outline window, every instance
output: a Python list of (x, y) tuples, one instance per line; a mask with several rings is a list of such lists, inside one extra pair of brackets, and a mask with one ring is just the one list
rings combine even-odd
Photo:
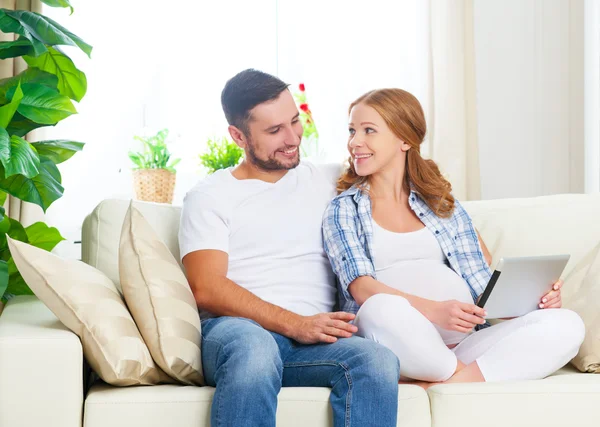
[(79, 113), (49, 130), (46, 138), (71, 139), (86, 142), (85, 150), (61, 166), (65, 195), (47, 211), (47, 222), (58, 227), (68, 240), (79, 240), (82, 221), (101, 200), (112, 197), (129, 199), (134, 195), (127, 151), (139, 148), (132, 136), (169, 127), (174, 138), (172, 152), (183, 159), (178, 168), (175, 204), (181, 204), (184, 194), (204, 175), (197, 159), (209, 136), (226, 136), (227, 125), (220, 106), (220, 92), (226, 80), (242, 69), (253, 67), (277, 75), (295, 88), (300, 81), (306, 84), (308, 98), (320, 136), (320, 147), (326, 151), (322, 161), (343, 161), (346, 157), (347, 109), (350, 102), (368, 90), (384, 87), (401, 87), (417, 95), (426, 110), (427, 65), (426, 2), (418, 0), (330, 1), (225, 0), (218, 2), (179, 1), (167, 8), (164, 3), (152, 0), (130, 0), (111, 6), (97, 2), (79, 2), (72, 17), (64, 10), (46, 8), (47, 14), (94, 46), (91, 61), (74, 50), (66, 50), (88, 77), (88, 93), (78, 108)]

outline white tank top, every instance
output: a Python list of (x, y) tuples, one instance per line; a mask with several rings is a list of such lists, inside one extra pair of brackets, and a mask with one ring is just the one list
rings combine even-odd
[[(473, 300), (467, 285), (460, 276), (453, 271), (448, 265), (444, 254), (435, 237), (426, 227), (418, 231), (402, 233), (391, 232), (381, 227), (373, 219), (373, 240), (374, 264), (377, 278), (380, 282), (406, 293), (435, 301), (456, 300), (472, 304)], [(455, 331), (449, 331), (435, 325), (446, 345), (459, 343), (468, 335)]]

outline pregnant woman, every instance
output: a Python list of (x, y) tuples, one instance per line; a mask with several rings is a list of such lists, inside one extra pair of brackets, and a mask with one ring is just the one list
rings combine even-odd
[(576, 313), (561, 308), (561, 282), (555, 283), (540, 302), (540, 310), (488, 327), (484, 320), (485, 311), (475, 305), (491, 275), (481, 242), (469, 216), (451, 192), (451, 184), (442, 176), (435, 162), (421, 158), (420, 147), (427, 131), (422, 107), (414, 96), (400, 89), (383, 89), (368, 92), (351, 104), (349, 112), (349, 166), (338, 181), (338, 195), (329, 205), (324, 215), (323, 232), (325, 249), (338, 279), (342, 310), (358, 314), (355, 321), (359, 335), (388, 346), (400, 358), (401, 380), (415, 380), (424, 388), (434, 382), (468, 382), (537, 379), (549, 375), (567, 363), (576, 355), (584, 337), (584, 324)]

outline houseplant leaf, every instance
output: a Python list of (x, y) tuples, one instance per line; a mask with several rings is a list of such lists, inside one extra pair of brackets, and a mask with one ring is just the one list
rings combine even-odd
[[(53, 20), (43, 15), (33, 12), (21, 10), (17, 10), (13, 11), (4, 9), (0, 11), (0, 29), (4, 32), (20, 34), (32, 42), (35, 51), (37, 56), (45, 52), (46, 48), (42, 50), (36, 45), (36, 41), (41, 42), (42, 46), (47, 45), (53, 46), (58, 45), (64, 45), (77, 46), (89, 56), (91, 55), (92, 47), (77, 36)], [(10, 18), (18, 23), (11, 22), (5, 18)]]
[(48, 46), (48, 51), (38, 57), (30, 56), (25, 56), (24, 59), (30, 67), (36, 67), (44, 71), (48, 72), (57, 76), (58, 80), (58, 90), (61, 94), (79, 102), (83, 97), (87, 90), (87, 80), (86, 75), (75, 66), (73, 62), (68, 56), (56, 49)]
[(12, 41), (6, 41), (0, 42), (0, 59), (4, 59), (18, 57), (26, 55), (32, 55), (35, 53), (31, 42), (24, 38), (19, 38), (18, 40)]
[(69, 1), (70, 0), (40, 0), (44, 3), (52, 7), (70, 8), (70, 11), (72, 15), (74, 9), (73, 8)]
[(37, 153), (30, 143), (20, 137), (15, 135), (11, 136), (7, 144), (6, 138), (3, 138), (2, 131), (6, 132), (0, 128), (0, 161), (5, 168), (5, 178), (18, 174), (23, 175), (28, 178), (33, 178), (39, 174), (40, 161)]
[(6, 129), (10, 135), (17, 135), (22, 137), (31, 131), (38, 128), (43, 127), (49, 125), (40, 124), (32, 121), (24, 117), (17, 112), (14, 116), (9, 125)]
[[(40, 156), (40, 172), (35, 178), (28, 178), (22, 175), (14, 175), (8, 178), (0, 179), (0, 190), (4, 191), (22, 200), (36, 204), (41, 207), (45, 213), (49, 206), (63, 195), (64, 189), (60, 183), (61, 179), (60, 173), (57, 167), (50, 159)], [(0, 166), (0, 176), (4, 175), (4, 168)]]
[(34, 246), (48, 251), (52, 251), (56, 245), (65, 239), (55, 227), (50, 227), (42, 222), (37, 222), (25, 228), (25, 231), (30, 244)]
[(77, 152), (81, 151), (85, 145), (84, 143), (67, 140), (50, 140), (46, 141), (41, 141), (32, 144), (40, 156), (43, 156), (49, 159), (55, 164), (59, 164), (69, 159)]
[(28, 286), (22, 277), (17, 268), (12, 257), (7, 261), (8, 283), (5, 293), (12, 295), (35, 295)]
[(24, 95), (20, 86), (18, 83), (11, 100), (9, 104), (0, 107), (0, 128), (7, 128), (9, 124), (13, 118), (21, 102)]
[[(35, 83), (22, 84), (23, 97), (17, 110), (22, 116), (40, 124), (47, 124), (52, 125), (77, 112), (69, 98), (60, 94), (55, 90), (43, 85)], [(7, 94), (8, 99), (12, 99), (13, 95), (13, 88)]]
[(6, 261), (0, 260), (0, 299), (4, 295), (7, 289), (9, 280), (8, 268), (8, 264)]
[(7, 33), (15, 33), (30, 41), (34, 54), (39, 55), (43, 53), (47, 50), (45, 44), (37, 38), (26, 28), (22, 24), (19, 20), (13, 16), (18, 11), (4, 9), (0, 9), (0, 31)]
[(17, 75), (12, 77), (0, 80), (0, 104), (4, 104), (10, 101), (6, 97), (7, 92), (12, 88), (17, 86), (20, 82), (21, 84), (28, 83), (37, 83), (45, 85), (54, 89), (56, 89), (58, 84), (58, 78), (56, 75), (46, 72), (34, 67), (30, 67)]

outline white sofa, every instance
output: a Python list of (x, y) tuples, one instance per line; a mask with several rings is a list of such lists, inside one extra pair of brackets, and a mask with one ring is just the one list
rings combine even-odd
[[(0, 318), (0, 427), (129, 427), (138, 426), (151, 427), (168, 426), (191, 427), (208, 426), (213, 388), (169, 385), (116, 388), (97, 381), (88, 391), (84, 384), (85, 367), (79, 338), (62, 325), (36, 297), (16, 297), (9, 302)], [(568, 365), (549, 378), (533, 381), (479, 384), (436, 385), (427, 391), (415, 386), (403, 385), (399, 388), (398, 426), (422, 427), (479, 426), (501, 427), (512, 426), (599, 426), (600, 376), (580, 373)], [(572, 256), (568, 271), (600, 241), (600, 195), (558, 195), (538, 198), (472, 202), (464, 203), (497, 261), (500, 256), (537, 255), (569, 252)], [(118, 283), (117, 258), (119, 236), (128, 201), (108, 200), (101, 203), (85, 221), (83, 231), (83, 260), (101, 270)], [(279, 394), (278, 426), (332, 426), (328, 399), (330, 390), (323, 388), (286, 388)], [(178, 207), (141, 203), (138, 207), (178, 257), (177, 232), (180, 211)], [(576, 289), (565, 289), (567, 298)]]

